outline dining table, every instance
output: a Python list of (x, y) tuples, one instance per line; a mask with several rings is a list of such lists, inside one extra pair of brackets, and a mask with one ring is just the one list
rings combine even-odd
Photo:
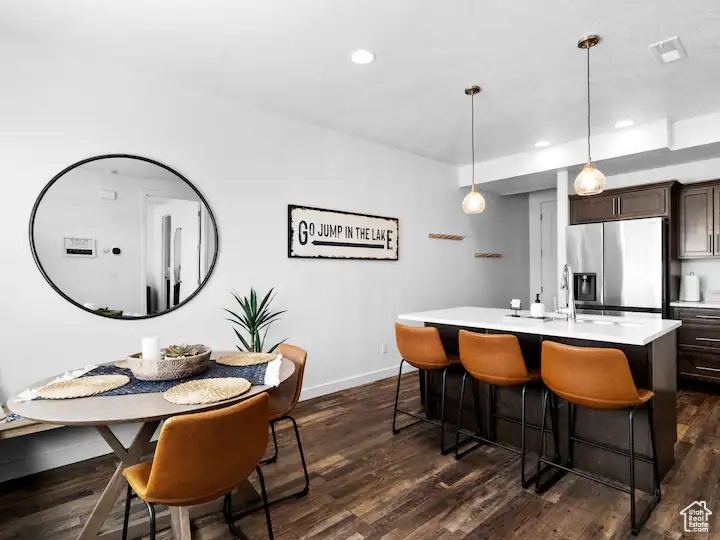
[[(122, 473), (124, 469), (140, 462), (153, 450), (152, 439), (162, 421), (174, 416), (223, 408), (267, 391), (273, 387), (262, 385), (253, 385), (247, 392), (234, 398), (218, 402), (192, 405), (173, 404), (165, 399), (162, 392), (153, 392), (124, 395), (100, 396), (66, 399), (43, 399), (23, 400), (17, 396), (7, 401), (7, 408), (21, 417), (48, 424), (67, 426), (92, 426), (102, 437), (119, 460), (118, 465), (80, 532), (79, 540), (87, 540), (101, 538), (107, 540), (122, 538), (122, 525), (104, 529), (104, 525), (121, 495), (125, 493), (128, 485)], [(170, 507), (168, 512), (157, 513), (156, 523), (158, 531), (172, 526), (175, 538), (185, 540), (190, 538), (190, 519), (222, 510), (221, 498), (212, 502), (191, 507)], [(122, 424), (138, 424), (138, 430), (129, 447), (125, 447), (110, 427)], [(127, 538), (139, 538), (148, 533), (149, 518), (130, 521)], [(293, 375), (295, 368), (292, 361), (282, 357), (279, 372), (279, 383), (283, 382)], [(213, 351), (212, 358), (238, 353), (236, 351)], [(29, 388), (38, 388), (56, 379), (52, 377), (33, 384)], [(247, 481), (244, 488), (256, 493)]]

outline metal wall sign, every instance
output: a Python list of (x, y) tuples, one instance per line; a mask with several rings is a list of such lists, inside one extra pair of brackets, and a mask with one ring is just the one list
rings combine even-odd
[(399, 232), (399, 219), (292, 205), (288, 205), (288, 257), (297, 258), (369, 259), (374, 260), (399, 260), (398, 236)]

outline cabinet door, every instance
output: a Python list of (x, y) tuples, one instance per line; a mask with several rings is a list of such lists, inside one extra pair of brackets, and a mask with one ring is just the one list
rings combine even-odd
[(668, 188), (662, 188), (646, 189), (638, 191), (633, 191), (617, 195), (616, 206), (615, 205), (616, 213), (623, 219), (668, 216)]
[(606, 221), (616, 219), (615, 203), (616, 205), (615, 197), (606, 195), (595, 195), (586, 197), (570, 199), (570, 220), (571, 224), (579, 224)]
[(710, 187), (685, 188), (680, 192), (679, 203), (679, 250), (678, 257), (683, 258), (695, 258), (712, 257), (714, 252), (713, 248), (715, 232), (713, 218), (714, 194), (714, 188)]
[(713, 192), (713, 255), (720, 255), (720, 187), (714, 187)]

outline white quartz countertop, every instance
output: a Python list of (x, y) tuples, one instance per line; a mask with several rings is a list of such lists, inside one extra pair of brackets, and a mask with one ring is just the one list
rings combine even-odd
[[(511, 311), (507, 309), (472, 307), (458, 307), (398, 315), (399, 322), (421, 322), (531, 334), (643, 346), (681, 327), (682, 321), (658, 319), (635, 319), (628, 317), (578, 315), (576, 321), (568, 321), (564, 318), (556, 318), (551, 321), (544, 322), (540, 320), (524, 318), (509, 318)], [(556, 313), (547, 316), (559, 317)], [(530, 315), (526, 310), (522, 315)]]
[(699, 302), (676, 301), (670, 303), (670, 307), (687, 308), (695, 308), (716, 309), (720, 309), (720, 302), (707, 302), (703, 301)]

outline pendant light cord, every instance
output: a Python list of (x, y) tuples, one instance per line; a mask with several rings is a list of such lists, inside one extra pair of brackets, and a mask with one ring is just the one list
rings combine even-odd
[(474, 92), (471, 96), (471, 136), (472, 158), (472, 190), (475, 191), (475, 153), (474, 130), (474, 99), (475, 95)]
[(591, 139), (591, 110), (590, 87), (590, 48), (592, 47), (587, 47), (587, 114), (587, 136), (588, 162), (591, 162), (591, 145), (590, 141)]

